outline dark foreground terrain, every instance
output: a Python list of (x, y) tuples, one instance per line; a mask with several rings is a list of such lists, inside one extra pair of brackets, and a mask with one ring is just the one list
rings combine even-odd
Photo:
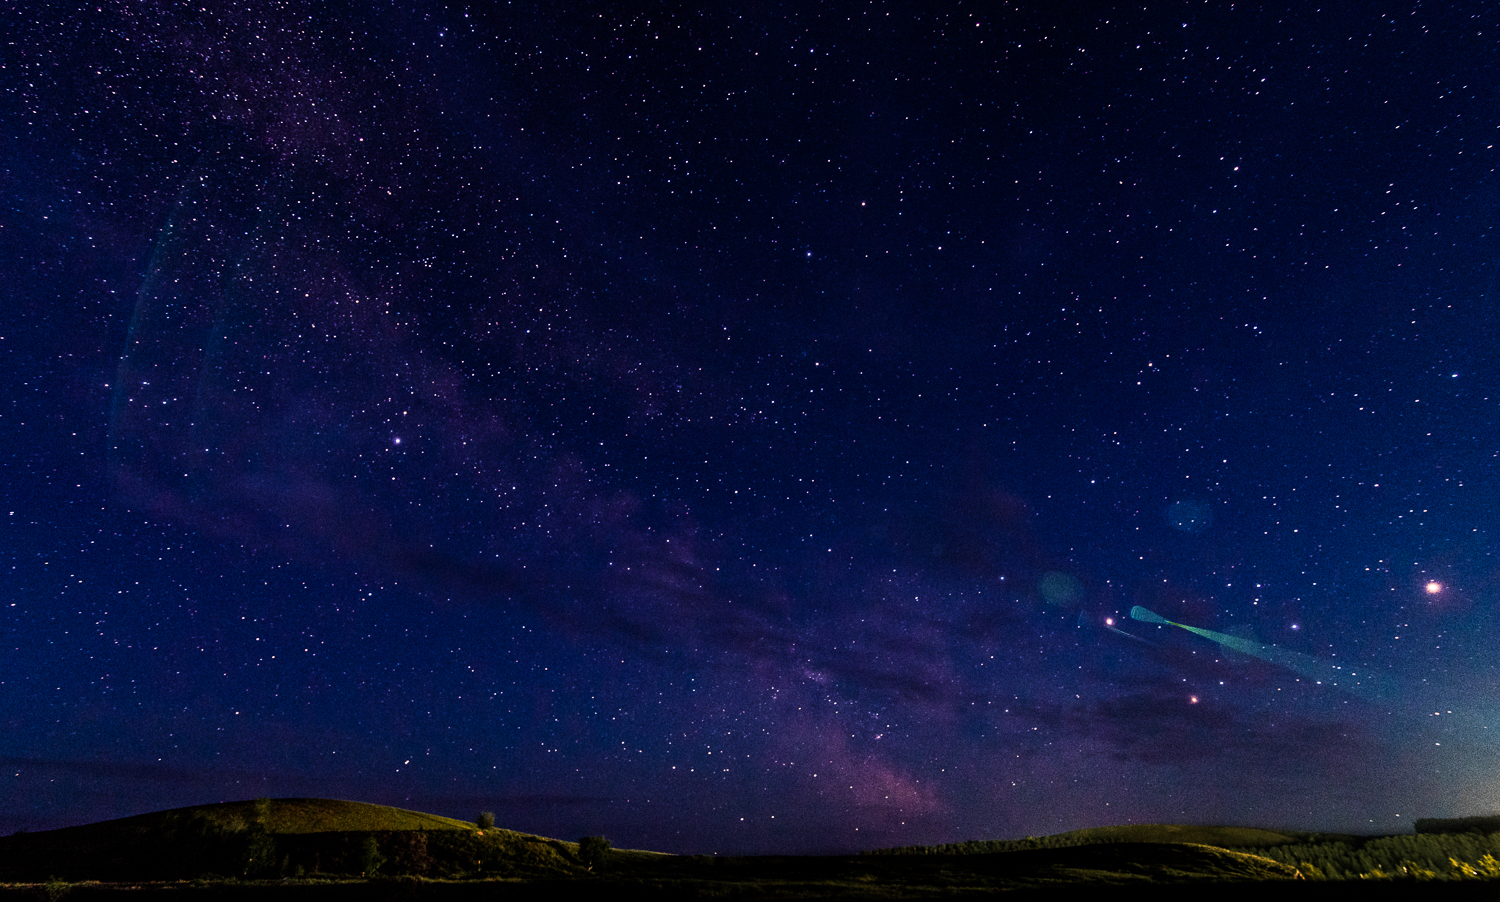
[[(388, 880), (356, 881), (310, 885), (289, 885), (278, 882), (220, 884), (76, 884), (59, 892), (44, 886), (7, 885), (0, 888), (0, 898), (76, 902), (131, 902), (148, 899), (165, 899), (183, 902), (437, 902), (505, 902), (610, 899), (692, 900), (697, 899), (955, 899), (1002, 896), (1011, 901), (1144, 898), (1154, 902), (1322, 902), (1339, 899), (1351, 902), (1406, 902), (1413, 899), (1462, 902), (1500, 899), (1500, 884), (1475, 882), (1434, 884), (1283, 881), (1155, 883), (1125, 886), (1109, 881), (1068, 882), (1050, 886), (1011, 886), (1004, 882), (920, 884), (908, 881), (798, 879), (798, 875), (764, 873), (749, 881), (698, 880), (562, 879), (474, 881), (448, 883)], [(1133, 897), (1121, 897), (1122, 890), (1143, 893)]]
[(888, 899), (961, 898), (1002, 893), (1009, 899), (1098, 898), (1145, 892), (1153, 901), (1187, 899), (1212, 902), (1411, 899), (1500, 900), (1500, 871), (1489, 852), (1500, 835), (1473, 831), (1450, 837), (1351, 837), (1233, 828), (1145, 825), (1095, 829), (1022, 841), (973, 843), (848, 856), (677, 856), (572, 843), (381, 806), (313, 799), (289, 799), (204, 806), (58, 830), (0, 838), (0, 897), (50, 902), (166, 898), (189, 902), (217, 900), (320, 902), (404, 900), (649, 899)]

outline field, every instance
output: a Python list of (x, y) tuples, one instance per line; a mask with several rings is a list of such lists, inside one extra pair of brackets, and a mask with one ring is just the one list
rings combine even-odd
[(599, 838), (569, 842), (382, 806), (322, 799), (284, 799), (202, 806), (0, 839), (0, 896), (55, 901), (169, 896), (175, 899), (437, 900), (616, 897), (623, 891), (659, 898), (816, 899), (966, 897), (1004, 892), (1013, 901), (1086, 890), (1144, 889), (1155, 899), (1197, 898), (1210, 888), (1217, 902), (1275, 893), (1288, 899), (1393, 899), (1417, 893), (1453, 899), (1500, 899), (1499, 833), (1482, 832), (1490, 823), (1457, 824), (1470, 828), (1387, 837), (1314, 834), (1268, 829), (1179, 825), (1131, 825), (1075, 831), (1047, 837), (882, 850), (851, 856), (710, 857), (612, 849)]

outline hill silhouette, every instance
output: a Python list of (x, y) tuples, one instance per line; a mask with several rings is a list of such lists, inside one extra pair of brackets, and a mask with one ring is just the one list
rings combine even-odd
[(1079, 829), (1058, 834), (1014, 840), (984, 840), (929, 846), (894, 847), (867, 853), (878, 855), (981, 854), (1118, 843), (1153, 844), (1171, 843), (1200, 845), (1244, 850), (1318, 841), (1359, 839), (1345, 834), (1315, 834), (1307, 832), (1246, 827), (1169, 824), (1131, 824)]
[(498, 828), (484, 829), (452, 818), (367, 803), (322, 799), (275, 799), (194, 806), (61, 829), (0, 838), (0, 880), (154, 880), (302, 876), (374, 876), (381, 873), (441, 877), (558, 876), (586, 870), (578, 861), (576, 844)]
[(1092, 828), (1038, 838), (891, 849), (844, 856), (682, 856), (610, 848), (595, 837), (581, 856), (579, 844), (385, 806), (329, 799), (264, 799), (176, 809), (69, 828), (0, 838), (0, 894), (76, 902), (127, 891), (132, 899), (187, 890), (214, 898), (308, 896), (307, 902), (406, 900), (441, 896), (444, 902), (503, 891), (510, 899), (547, 899), (578, 892), (582, 880), (597, 893), (626, 891), (661, 899), (718, 897), (836, 899), (988, 895), (1005, 890), (1013, 900), (1049, 897), (1085, 886), (1147, 889), (1158, 902), (1211, 893), (1221, 900), (1263, 898), (1266, 892), (1303, 898), (1375, 900), (1409, 896), (1411, 883), (1422, 880), (1424, 894), (1449, 899), (1489, 898), (1500, 873), (1500, 835), (1481, 832), (1367, 837), (1239, 827), (1156, 824)]

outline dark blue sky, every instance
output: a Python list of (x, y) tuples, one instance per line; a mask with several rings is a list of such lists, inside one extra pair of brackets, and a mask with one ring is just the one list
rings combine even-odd
[[(633, 12), (611, 5), (440, 7), (293, 1), (198, 10), (120, 2), (0, 16), (9, 50), (0, 73), (0, 356), (4, 617), (0, 622), (0, 831), (55, 827), (189, 804), (266, 796), (341, 796), (469, 818), (486, 809), (512, 829), (678, 852), (811, 852), (1045, 833), (1116, 822), (1183, 821), (1375, 832), (1499, 807), (1500, 673), (1496, 668), (1500, 216), (1500, 12), (1419, 3), (1372, 12), (1214, 3), (1031, 10), (884, 4)], [(1133, 607), (1307, 656), (1257, 659), (1176, 628), (1128, 618)], [(1276, 660), (1375, 667), (1374, 689), (1323, 685)]]

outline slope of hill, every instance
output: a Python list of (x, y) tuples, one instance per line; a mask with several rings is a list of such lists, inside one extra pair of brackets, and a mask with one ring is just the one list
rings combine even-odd
[(578, 890), (575, 881), (586, 879), (596, 892), (625, 890), (658, 898), (927, 898), (935, 894), (978, 895), (1015, 891), (1012, 899), (1044, 898), (1080, 885), (1150, 888), (1154, 898), (1196, 898), (1208, 884), (1220, 899), (1262, 898), (1265, 891), (1327, 899), (1359, 894), (1363, 902), (1418, 879), (1447, 899), (1472, 898), (1460, 884), (1484, 887), (1500, 876), (1500, 833), (1346, 837), (1251, 828), (1174, 825), (1130, 825), (1085, 829), (1048, 837), (890, 850), (862, 855), (717, 857), (583, 849), (573, 843), (384, 806), (325, 799), (285, 799), (198, 806), (62, 829), (0, 838), (0, 897), (38, 892), (53, 901), (77, 891), (78, 901), (125, 892), (137, 902), (153, 894), (180, 894), (184, 887), (213, 888), (213, 898), (316, 896), (315, 902), (351, 900), (492, 897), (500, 880), (508, 899), (548, 898)]
[[(278, 799), (204, 805), (0, 839), (0, 880), (36, 882), (47, 880), (155, 881), (205, 878), (364, 877), (387, 875), (467, 879), (501, 877), (548, 880), (592, 876), (576, 844), (497, 828), (485, 829), (451, 818), (359, 802), (319, 799)], [(929, 884), (976, 887), (1047, 885), (1072, 881), (1108, 882), (1284, 879), (1297, 876), (1295, 869), (1254, 855), (1212, 847), (1211, 840), (1246, 844), (1296, 838), (1273, 832), (1160, 826), (1077, 831), (1049, 848), (961, 855), (709, 858), (614, 850), (608, 869), (610, 877), (669, 885), (782, 886), (878, 885), (911, 888)]]
[(584, 869), (578, 860), (576, 844), (495, 828), (480, 830), (476, 825), (436, 815), (358, 802), (318, 799), (280, 799), (235, 802), (189, 807), (49, 831), (0, 837), (0, 880), (39, 880), (54, 876), (70, 880), (143, 880), (306, 875), (371, 875), (384, 872), (439, 876), (567, 875)]
[(1071, 840), (1079, 844), (1110, 843), (1184, 843), (1239, 848), (1251, 848), (1306, 841), (1309, 834), (1299, 832), (1247, 827), (1170, 824), (1132, 824), (1073, 830), (1053, 838)]
[(913, 846), (882, 849), (866, 854), (926, 855), (981, 854), (1119, 843), (1182, 843), (1241, 849), (1263, 848), (1312, 841), (1316, 835), (1303, 832), (1244, 827), (1167, 824), (1132, 824), (1080, 829), (1058, 834), (1015, 840), (981, 840), (931, 846)]
[[(322, 799), (294, 799), (270, 799), (266, 824), (268, 832), (279, 834), (334, 832), (436, 830), (476, 831), (476, 824), (432, 814), (354, 801)], [(240, 822), (248, 824), (256, 819), (256, 802), (242, 801), (192, 808), (185, 811), (210, 815), (227, 823)]]

